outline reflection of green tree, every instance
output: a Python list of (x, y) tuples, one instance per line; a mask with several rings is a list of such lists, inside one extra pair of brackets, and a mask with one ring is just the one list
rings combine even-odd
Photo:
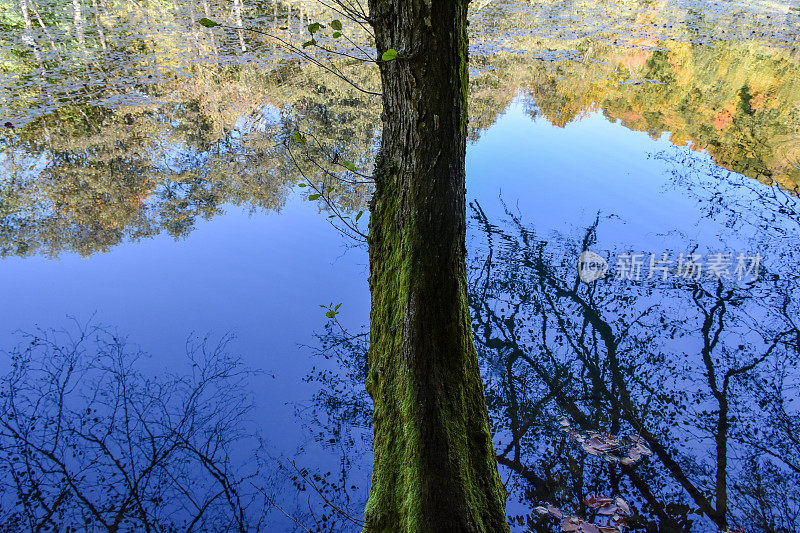
[[(178, 238), (191, 231), (197, 218), (210, 218), (228, 203), (269, 210), (280, 209), (292, 185), (305, 176), (313, 178), (320, 174), (320, 165), (330, 169), (331, 198), (346, 209), (363, 209), (365, 189), (335, 180), (337, 170), (329, 163), (332, 156), (369, 168), (375, 131), (375, 107), (345, 90), (333, 90), (319, 77), (314, 85), (303, 73), (295, 73), (291, 82), (286, 81), (287, 71), (265, 76), (252, 69), (231, 68), (198, 75), (191, 83), (161, 87), (149, 96), (154, 97), (177, 88), (182, 101), (155, 108), (147, 106), (119, 108), (113, 112), (98, 106), (65, 106), (19, 130), (14, 156), (22, 159), (2, 183), (2, 251), (6, 254), (57, 253), (68, 249), (85, 255), (110, 248), (123, 240), (151, 236), (164, 231)], [(302, 150), (295, 146), (292, 158), (286, 151), (290, 133), (295, 129), (314, 131), (321, 144)], [(26, 174), (21, 164), (42, 157), (48, 160), (47, 168), (34, 176)], [(219, 84), (225, 91), (211, 90)], [(279, 116), (278, 108), (289, 112)], [(277, 105), (264, 107), (267, 101)]]
[[(7, 254), (55, 253), (70, 249), (85, 254), (164, 231), (178, 237), (191, 231), (197, 217), (211, 217), (227, 203), (266, 209), (280, 209), (292, 184), (302, 180), (333, 189), (330, 198), (348, 210), (363, 211), (370, 187), (350, 183), (353, 177), (331, 161), (350, 161), (364, 174), (370, 173), (379, 115), (378, 103), (319, 70), (287, 59), (270, 44), (251, 34), (246, 43), (264, 56), (259, 67), (225, 66), (222, 60), (236, 62), (226, 45), (196, 27), (182, 28), (176, 9), (148, 3), (137, 8), (104, 2), (85, 6), (88, 56), (76, 53), (62, 15), (43, 4), (39, 9), (49, 33), (35, 33), (40, 62), (26, 48), (11, 46), (2, 69), (25, 80), (10, 108), (38, 114), (41, 97), (69, 102), (15, 130), (18, 135), (4, 142), (19, 164), (43, 155), (50, 163), (36, 180), (17, 169), (2, 184), (2, 253)], [(594, 111), (654, 136), (671, 131), (673, 142), (707, 150), (718, 164), (757, 179), (792, 185), (799, 181), (800, 67), (788, 52), (748, 42), (721, 43), (713, 47), (654, 38), (624, 39), (615, 47), (598, 40), (557, 40), (522, 36), (500, 38), (512, 49), (540, 50), (532, 57), (502, 50), (473, 55), (471, 67), (481, 74), (470, 79), (470, 136), (474, 141), (520, 93), (527, 110), (561, 127)], [(511, 11), (499, 19), (480, 12), (474, 15), (475, 36), (502, 34), (526, 21)], [(283, 3), (256, 7), (251, 13), (279, 13), (274, 25), (284, 24), (299, 36), (299, 11), (288, 11)], [(372, 68), (341, 64), (348, 77), (362, 87), (377, 87), (377, 72)], [(294, 128), (313, 135), (314, 142), (289, 152), (277, 145)], [(260, 114), (267, 102), (285, 113), (280, 124), (266, 127)], [(107, 53), (126, 56), (124, 70), (97, 71)], [(192, 78), (163, 80), (163, 72), (189, 64)], [(64, 92), (62, 85), (87, 82), (100, 93)], [(123, 101), (142, 101), (140, 107), (80, 103), (113, 100), (128, 92)], [(54, 73), (55, 83), (34, 82), (39, 67)], [(240, 136), (236, 128), (262, 120), (262, 127)], [(133, 26), (143, 28), (141, 36), (125, 33)], [(209, 4), (209, 12), (217, 12), (228, 4)], [(25, 24), (7, 25), (7, 31), (19, 31)], [(136, 93), (129, 93), (132, 83), (140, 83)], [(113, 77), (123, 72), (134, 81)], [(151, 73), (159, 83), (147, 85)], [(161, 105), (147, 103), (160, 100), (173, 102)]]

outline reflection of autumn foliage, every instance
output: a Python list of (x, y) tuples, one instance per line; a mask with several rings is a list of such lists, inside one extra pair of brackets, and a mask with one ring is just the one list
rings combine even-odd
[[(320, 177), (319, 163), (324, 165), (334, 154), (365, 169), (370, 168), (378, 107), (345, 89), (332, 91), (326, 83), (332, 80), (318, 76), (315, 81), (295, 64), (287, 63), (282, 69), (265, 73), (252, 68), (199, 69), (195, 77), (151, 88), (154, 100), (169, 94), (170, 104), (121, 106), (113, 111), (97, 105), (65, 105), (19, 129), (15, 141), (19, 161), (12, 159), (8, 178), (0, 181), (0, 255), (57, 254), (65, 250), (87, 255), (112, 248), (121, 242), (167, 233), (177, 238), (192, 232), (196, 220), (218, 215), (226, 204), (242, 205), (251, 209), (280, 210), (293, 185), (300, 179)], [(293, 162), (280, 143), (291, 129), (299, 127), (315, 132), (321, 140), (312, 154), (313, 160)], [(330, 194), (344, 210), (362, 211), (370, 188), (338, 184)], [(27, 170), (32, 159), (45, 162), (38, 170)]]
[[(561, 51), (578, 50), (577, 56), (558, 61), (534, 60), (519, 61), (517, 55), (499, 55), (490, 62), (497, 68), (482, 73), (472, 86), (472, 124), (489, 125), (514, 94), (521, 94), (532, 113), (542, 116), (559, 128), (597, 111), (631, 129), (646, 132), (655, 139), (668, 132), (672, 143), (679, 145), (690, 143), (694, 150), (707, 151), (718, 165), (765, 182), (776, 181), (788, 186), (800, 184), (800, 64), (788, 51), (764, 47), (756, 43), (722, 43), (713, 47), (677, 41), (662, 41), (640, 37), (635, 39), (620, 39), (616, 47), (597, 41), (533, 41), (524, 45), (531, 49), (549, 49), (551, 54)], [(500, 91), (499, 101), (493, 99), (490, 91)]]

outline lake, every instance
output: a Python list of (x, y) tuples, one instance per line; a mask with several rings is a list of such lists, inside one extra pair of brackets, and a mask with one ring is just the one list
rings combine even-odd
[[(313, 1), (156, 2), (148, 0), (0, 0), (0, 302), (0, 530), (46, 529), (360, 531), (372, 468), (371, 402), (364, 388), (370, 302), (366, 243), (372, 167), (380, 135), (380, 77), (368, 61), (369, 36), (352, 22), (333, 38), (331, 5)], [(497, 1), (471, 3), (467, 242), (470, 307), (501, 476), (509, 493), (507, 512), (513, 531), (560, 531), (561, 515), (608, 521), (594, 498), (622, 497), (631, 531), (715, 531), (722, 515), (734, 531), (797, 531), (800, 526), (800, 203), (800, 8), (796, 1)], [(307, 27), (316, 21), (326, 25), (315, 37)], [(204, 27), (202, 17), (224, 26)]]

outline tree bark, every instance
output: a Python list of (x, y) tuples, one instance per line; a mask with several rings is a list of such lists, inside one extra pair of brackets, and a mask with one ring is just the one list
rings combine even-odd
[(397, 59), (379, 62), (383, 89), (383, 132), (374, 172), (376, 190), (372, 201), (369, 237), (371, 309), (371, 340), (367, 388), (374, 402), (374, 465), (371, 491), (365, 514), (367, 531), (508, 532), (505, 514), (506, 493), (498, 475), (480, 372), (473, 342), (468, 304), (465, 258), (465, 179), (467, 68), (467, 0), (370, 0), (370, 15), (379, 54), (391, 48), (399, 52)]

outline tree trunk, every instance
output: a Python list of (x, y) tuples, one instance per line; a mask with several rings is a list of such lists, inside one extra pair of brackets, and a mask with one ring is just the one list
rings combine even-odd
[(468, 309), (465, 257), (465, 179), (467, 63), (466, 0), (370, 0), (370, 14), (379, 54), (391, 48), (399, 52), (397, 59), (379, 62), (383, 88), (383, 132), (374, 172), (376, 189), (372, 204), (369, 236), (371, 309), (371, 340), (367, 388), (374, 402), (374, 466), (371, 491), (365, 514), (368, 531), (506, 532), (505, 490), (499, 478)]

